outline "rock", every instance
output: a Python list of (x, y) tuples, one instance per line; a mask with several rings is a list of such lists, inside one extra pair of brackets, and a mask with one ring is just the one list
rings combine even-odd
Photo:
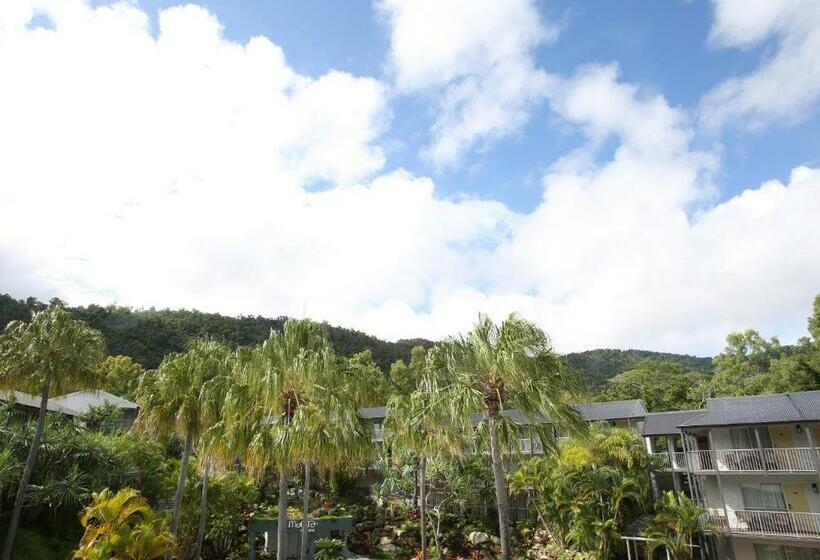
[(392, 541), (391, 537), (387, 536), (382, 536), (379, 540), (379, 546), (390, 544), (393, 544)]
[(380, 544), (378, 548), (381, 552), (386, 553), (395, 553), (399, 551), (399, 547), (395, 545), (392, 543), (386, 543), (384, 544)]
[(490, 537), (487, 533), (476, 531), (474, 531), (468, 534), (468, 542), (473, 545), (479, 545), (490, 542)]

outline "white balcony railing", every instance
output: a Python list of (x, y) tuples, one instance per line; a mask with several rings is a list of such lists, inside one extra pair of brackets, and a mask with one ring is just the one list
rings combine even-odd
[(784, 472), (813, 472), (815, 468), (811, 452), (818, 452), (812, 448), (804, 447), (802, 448), (777, 448), (716, 450), (716, 455), (718, 467), (721, 471), (761, 471)]
[(686, 456), (684, 452), (674, 452), (670, 454), (667, 452), (660, 452), (654, 453), (652, 455), (658, 463), (661, 469), (670, 470), (670, 469), (679, 470), (686, 470), (687, 467), (686, 462)]
[(729, 510), (728, 517), (722, 509), (710, 509), (701, 521), (733, 533), (773, 537), (820, 540), (820, 513), (810, 513), (786, 511), (738, 510)]
[[(723, 472), (814, 472), (816, 467), (811, 453), (820, 453), (817, 448), (802, 447), (798, 448), (731, 449), (718, 449), (714, 451), (714, 455), (718, 469)], [(688, 452), (687, 457), (693, 471), (715, 471), (715, 462), (712, 457), (712, 452), (708, 450)], [(686, 468), (683, 454), (675, 453), (674, 462), (675, 468)], [(664, 468), (670, 468), (667, 463)]]
[(668, 452), (660, 452), (658, 453), (653, 453), (652, 456), (657, 464), (660, 468), (668, 470), (672, 467), (670, 456)]
[(815, 470), (815, 467), (812, 455), (814, 454), (816, 459), (820, 460), (820, 452), (817, 448), (804, 447), (800, 448), (774, 448), (762, 450), (764, 463), (768, 471), (789, 472), (810, 472)]
[(704, 451), (692, 451), (688, 452), (687, 456), (690, 466), (693, 471), (709, 471), (714, 470), (714, 466), (712, 458), (711, 451), (706, 450)]

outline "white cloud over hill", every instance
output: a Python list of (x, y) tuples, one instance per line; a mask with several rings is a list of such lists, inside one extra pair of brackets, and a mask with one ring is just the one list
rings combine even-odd
[[(217, 18), (194, 5), (163, 11), (155, 31), (142, 11), (130, 4), (93, 8), (78, 0), (0, 5), (0, 168), (0, 288), (20, 295), (58, 295), (73, 303), (114, 301), (137, 306), (191, 307), (228, 313), (308, 315), (390, 338), (421, 336), (436, 338), (468, 328), (480, 309), (499, 317), (516, 310), (546, 327), (562, 350), (604, 346), (628, 346), (699, 352), (715, 351), (728, 330), (750, 327), (797, 337), (819, 283), (820, 170), (800, 167), (785, 182), (771, 181), (718, 203), (712, 176), (719, 163), (714, 154), (692, 148), (693, 126), (686, 112), (620, 79), (617, 65), (589, 65), (568, 77), (546, 76), (537, 92), (568, 125), (582, 129), (589, 142), (552, 165), (543, 180), (544, 196), (535, 211), (520, 215), (498, 201), (441, 197), (430, 179), (387, 167), (378, 136), (389, 124), (389, 88), (379, 80), (336, 72), (308, 78), (289, 66), (281, 49), (262, 36), (241, 45), (223, 38)], [(492, 33), (468, 27), (463, 41), (429, 62), (419, 53), (393, 54), (397, 83), (410, 91), (434, 83), (447, 90), (482, 72)], [(523, 26), (522, 36), (497, 54), (498, 61), (521, 57), (546, 31)], [(28, 27), (36, 6), (54, 21), (54, 30)], [(601, 163), (600, 148), (616, 144), (612, 157)], [(316, 180), (330, 185), (318, 193), (306, 187)], [(400, 5), (386, 2), (383, 8), (403, 15)], [(479, 70), (461, 70), (466, 59)], [(485, 131), (458, 146), (471, 146)]]

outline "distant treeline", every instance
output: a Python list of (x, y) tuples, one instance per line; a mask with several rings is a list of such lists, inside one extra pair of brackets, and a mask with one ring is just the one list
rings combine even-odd
[[(267, 337), (271, 329), (281, 329), (286, 317), (268, 318), (259, 316), (233, 317), (187, 310), (132, 309), (127, 307), (90, 305), (69, 308), (76, 316), (102, 332), (107, 339), (109, 354), (129, 356), (148, 370), (157, 367), (165, 355), (183, 350), (189, 339), (206, 335), (218, 338), (233, 346), (246, 346), (259, 344)], [(636, 350), (601, 349), (567, 354), (566, 360), (580, 372), (588, 387), (593, 391), (605, 386), (609, 379), (630, 369), (641, 361), (648, 359), (678, 363), (687, 371), (711, 372), (711, 358)], [(346, 357), (368, 349), (372, 352), (373, 359), (387, 376), (392, 364), (400, 359), (409, 363), (413, 346), (432, 347), (433, 341), (421, 339), (387, 342), (358, 331), (336, 326), (328, 326), (329, 335), (337, 352)], [(31, 311), (45, 305), (36, 299), (16, 300), (8, 295), (0, 295), (0, 330), (10, 321), (16, 319), (29, 320)]]
[[(167, 354), (184, 350), (189, 339), (207, 335), (223, 341), (232, 346), (247, 346), (259, 344), (266, 339), (271, 329), (281, 329), (287, 317), (269, 318), (258, 316), (233, 317), (190, 310), (133, 309), (128, 307), (90, 305), (86, 307), (68, 307), (75, 316), (102, 332), (106, 339), (109, 354), (129, 356), (147, 369), (155, 369)], [(389, 372), (391, 364), (400, 359), (409, 361), (412, 347), (417, 346), (431, 347), (433, 342), (425, 340), (404, 340), (388, 342), (355, 330), (328, 325), (329, 336), (336, 351), (347, 358), (366, 349), (371, 350), (374, 360), (384, 372)], [(33, 298), (18, 300), (4, 294), (0, 296), (0, 330), (10, 321), (19, 319), (28, 320), (32, 311), (46, 305)]]
[(587, 351), (567, 354), (565, 358), (568, 364), (580, 372), (589, 390), (594, 391), (607, 385), (609, 380), (646, 360), (675, 363), (681, 366), (685, 371), (711, 373), (713, 369), (712, 357), (699, 357), (688, 355), (642, 350), (595, 349)]

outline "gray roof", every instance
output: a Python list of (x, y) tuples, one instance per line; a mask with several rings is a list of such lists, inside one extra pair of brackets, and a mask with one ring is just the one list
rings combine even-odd
[(805, 392), (707, 399), (706, 413), (680, 424), (684, 427), (700, 427), (730, 425), (761, 424), (784, 422), (811, 422), (820, 421), (820, 391), (809, 391)]
[(679, 425), (705, 413), (705, 410), (687, 410), (683, 411), (676, 411), (657, 413), (650, 413), (645, 416), (642, 432), (643, 436), (654, 436), (673, 435), (679, 433)]
[[(521, 425), (527, 425), (535, 423), (544, 424), (551, 424), (551, 419), (544, 415), (530, 416), (517, 409), (507, 409), (502, 412), (503, 416), (510, 419), (515, 423)], [(486, 415), (485, 413), (478, 413), (473, 415), (471, 419), (473, 426), (477, 426), (479, 423)], [(533, 422), (534, 419), (538, 422)]]
[[(9, 401), (13, 400), (17, 405), (29, 408), (39, 409), (40, 405), (40, 397), (36, 397), (25, 392), (17, 391), (2, 390), (0, 393), (0, 401)], [(78, 415), (77, 411), (70, 408), (64, 404), (57, 402), (55, 398), (50, 398), (47, 403), (47, 411), (56, 412), (73, 416)]]
[(613, 401), (574, 405), (574, 407), (585, 421), (612, 420), (621, 419), (642, 418), (646, 416), (647, 411), (642, 401), (638, 399), (633, 400)]
[(135, 410), (139, 407), (137, 404), (122, 398), (100, 390), (95, 391), (91, 390), (85, 390), (67, 394), (53, 399), (54, 402), (83, 414), (92, 408), (100, 407), (106, 405), (113, 405), (122, 410)]
[(385, 406), (380, 406), (376, 407), (361, 407), (359, 410), (359, 415), (366, 419), (376, 420), (377, 419), (382, 419), (386, 418), (387, 414), (387, 410)]

